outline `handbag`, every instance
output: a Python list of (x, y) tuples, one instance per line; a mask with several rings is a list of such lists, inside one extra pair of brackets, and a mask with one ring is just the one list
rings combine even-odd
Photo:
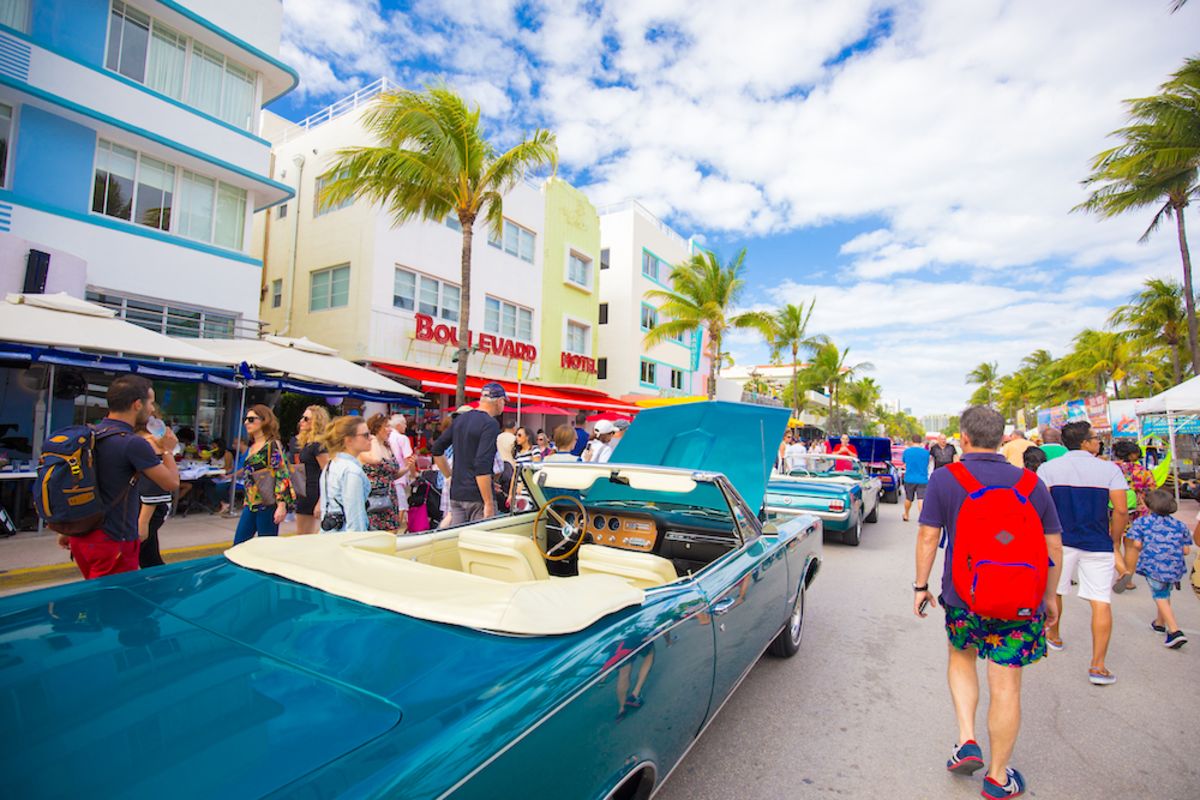
[(367, 509), (368, 513), (393, 509), (395, 505), (393, 498), (390, 494), (369, 495), (367, 499)]
[[(274, 471), (270, 465), (271, 457), (270, 449), (273, 443), (267, 443), (267, 466), (251, 473), (252, 482), (258, 492), (263, 505), (269, 506), (276, 505), (278, 501), (275, 490), (275, 478)], [(281, 460), (283, 460), (282, 451), (280, 451)]]
[(290, 476), (294, 492), (299, 499), (307, 499), (307, 494), (306, 465), (302, 462), (291, 466)]

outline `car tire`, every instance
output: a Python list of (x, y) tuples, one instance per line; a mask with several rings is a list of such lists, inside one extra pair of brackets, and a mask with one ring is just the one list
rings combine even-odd
[(898, 490), (892, 490), (884, 493), (883, 498), (884, 502), (891, 504), (898, 504), (899, 500), (899, 494)]
[(878, 499), (870, 514), (865, 517), (865, 522), (870, 523), (878, 523), (879, 501)]
[(805, 610), (806, 582), (802, 581), (797, 598), (784, 628), (770, 645), (769, 652), (772, 656), (780, 658), (789, 658), (793, 656), (799, 651), (803, 636)]
[(858, 517), (853, 522), (849, 530), (842, 533), (841, 539), (842, 543), (854, 547), (858, 547), (861, 541), (862, 525), (862, 518)]

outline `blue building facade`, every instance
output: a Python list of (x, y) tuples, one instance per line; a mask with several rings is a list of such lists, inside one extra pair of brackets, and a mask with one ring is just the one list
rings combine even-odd
[(129, 320), (167, 334), (183, 336), (253, 335), (256, 331), (262, 276), (261, 262), (250, 254), (252, 213), (289, 199), (292, 189), (270, 178), (270, 144), (260, 136), (261, 107), (296, 87), (297, 74), (278, 59), (282, 10), (280, 0), (0, 0), (0, 291), (65, 291), (115, 308)]

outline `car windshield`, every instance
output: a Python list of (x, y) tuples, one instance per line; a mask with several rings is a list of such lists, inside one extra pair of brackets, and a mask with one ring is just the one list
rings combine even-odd
[(578, 499), (587, 506), (631, 509), (657, 509), (714, 519), (733, 520), (728, 503), (718, 485), (709, 476), (700, 476), (681, 471), (603, 465), (573, 464), (544, 464), (526, 470), (525, 477), (527, 484), (536, 489), (534, 498), (539, 504), (558, 496), (565, 495)]
[(790, 459), (789, 475), (795, 477), (849, 477), (860, 478), (864, 476), (864, 469), (862, 463), (857, 459), (852, 457), (821, 454), (812, 454)]

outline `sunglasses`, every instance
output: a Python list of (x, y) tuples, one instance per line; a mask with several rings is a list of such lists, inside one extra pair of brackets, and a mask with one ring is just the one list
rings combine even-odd
[(258, 422), (262, 420), (255, 416), (247, 416), (244, 420), (245, 423)]
[(312, 420), (311, 416), (307, 415), (305, 415), (301, 417), (301, 421), (311, 422)]

